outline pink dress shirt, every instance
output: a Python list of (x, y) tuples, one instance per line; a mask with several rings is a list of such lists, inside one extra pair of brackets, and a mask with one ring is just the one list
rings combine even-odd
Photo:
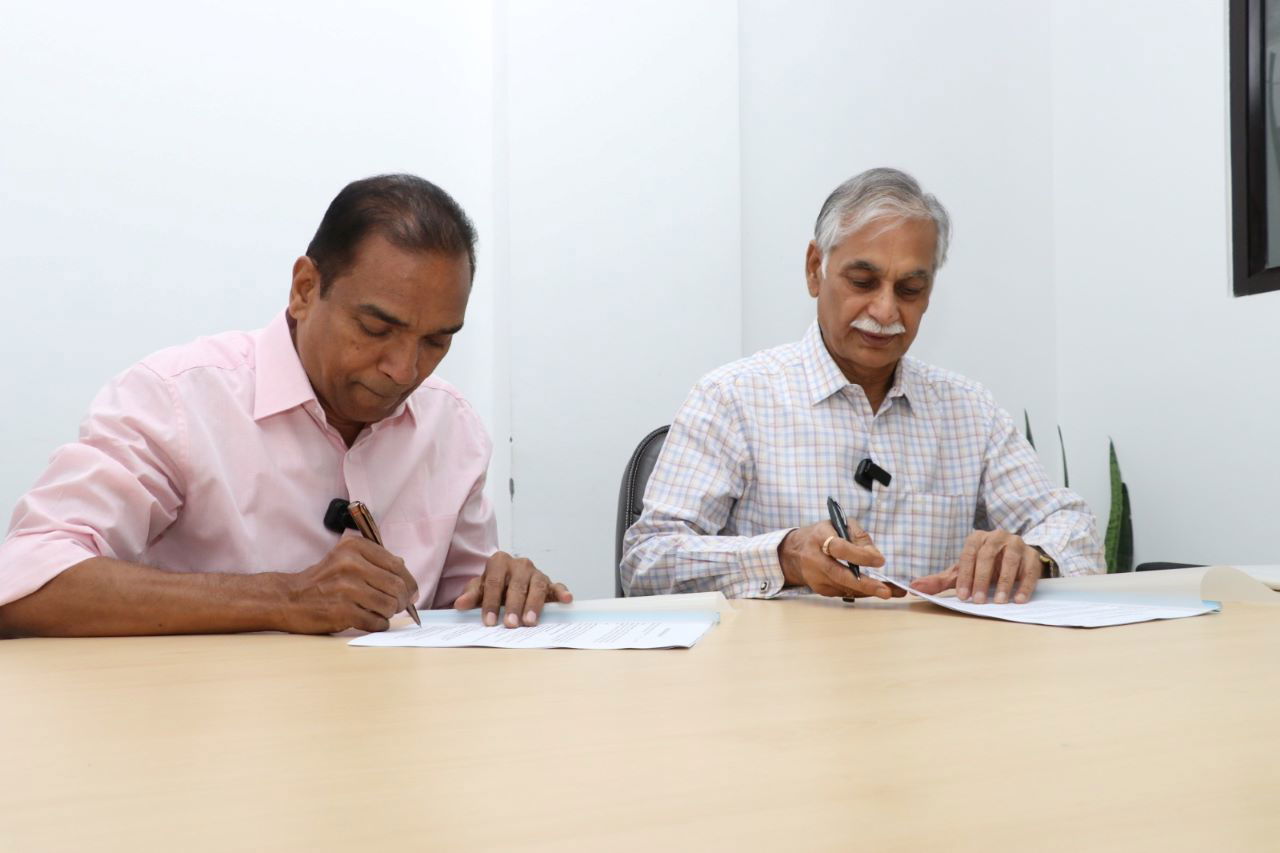
[(283, 311), (264, 329), (252, 333), (230, 332), (155, 353), (108, 383), (91, 406), (77, 442), (58, 448), (42, 476), (15, 508), (8, 537), (0, 547), (0, 605), (28, 595), (68, 568), (90, 557), (106, 556), (184, 572), (298, 572), (318, 562), (340, 539), (322, 525), (325, 510), (334, 497), (365, 501), (379, 523), (386, 548), (403, 558), (420, 587), (419, 607), (449, 607), (471, 577), (478, 576), (497, 545), (493, 508), (482, 491), (492, 446), (479, 417), (454, 387), (430, 377), (391, 416), (364, 429), (350, 449), (328, 423), (295, 351)]

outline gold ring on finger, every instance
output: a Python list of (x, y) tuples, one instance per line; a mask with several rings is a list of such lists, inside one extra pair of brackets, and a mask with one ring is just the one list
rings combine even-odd
[(821, 549), (824, 554), (829, 557), (831, 556), (829, 548), (830, 548), (830, 544), (836, 537), (833, 535), (826, 538), (822, 544)]

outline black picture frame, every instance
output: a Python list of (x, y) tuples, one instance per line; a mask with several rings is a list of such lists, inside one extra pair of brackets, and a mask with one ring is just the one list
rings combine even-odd
[[(1241, 296), (1280, 290), (1280, 267), (1267, 267), (1267, 249), (1266, 126), (1267, 121), (1265, 96), (1266, 70), (1264, 66), (1265, 28), (1263, 0), (1230, 0), (1229, 15), (1230, 85), (1231, 114), (1230, 137), (1232, 168), (1232, 242), (1234, 295)], [(1269, 212), (1280, 217), (1279, 210)]]

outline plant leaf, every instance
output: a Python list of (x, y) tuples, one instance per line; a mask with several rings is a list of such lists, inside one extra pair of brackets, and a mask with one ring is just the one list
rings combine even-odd
[(1063, 477), (1063, 482), (1064, 488), (1069, 488), (1069, 477), (1067, 465), (1067, 460), (1065, 450), (1065, 445), (1060, 424), (1057, 428), (1061, 452)]
[(1107, 571), (1111, 573), (1119, 571), (1119, 552), (1124, 505), (1123, 484), (1113, 440), (1109, 440), (1109, 461), (1111, 502), (1105, 540), (1105, 551)]
[(1126, 484), (1122, 482), (1121, 486), (1123, 499), (1122, 507), (1122, 515), (1117, 557), (1120, 571), (1129, 572), (1133, 571), (1133, 533), (1131, 519), (1131, 510), (1129, 492)]

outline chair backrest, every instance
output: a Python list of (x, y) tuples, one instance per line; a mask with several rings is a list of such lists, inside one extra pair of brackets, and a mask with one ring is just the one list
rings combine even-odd
[(669, 429), (668, 424), (651, 431), (637, 446), (625, 468), (620, 487), (616, 527), (615, 562), (615, 590), (618, 597), (624, 596), (619, 573), (623, 550), (623, 541), (626, 530), (639, 518), (643, 507), (643, 498), (647, 482), (654, 468)]

